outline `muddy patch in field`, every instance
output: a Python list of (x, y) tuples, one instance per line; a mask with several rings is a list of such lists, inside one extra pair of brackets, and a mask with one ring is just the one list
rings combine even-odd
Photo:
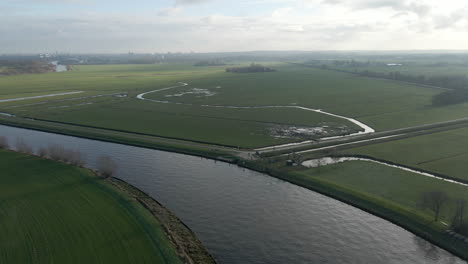
[(320, 138), (337, 136), (349, 134), (353, 131), (346, 126), (341, 124), (327, 123), (321, 123), (314, 127), (306, 126), (277, 125), (274, 125), (268, 128), (270, 135), (277, 138), (289, 138), (298, 139), (315, 140), (319, 140)]
[(216, 92), (213, 92), (207, 89), (195, 88), (190, 88), (192, 89), (185, 90), (175, 94), (169, 94), (164, 96), (167, 97), (181, 97), (187, 95), (192, 95), (198, 98), (203, 97), (208, 97), (213, 96), (217, 94)]

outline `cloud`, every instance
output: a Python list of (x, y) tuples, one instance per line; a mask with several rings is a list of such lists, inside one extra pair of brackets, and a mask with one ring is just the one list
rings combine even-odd
[(447, 5), (431, 0), (424, 1), (406, 0), (275, 0), (273, 9), (270, 1), (258, 0), (240, 0), (239, 4), (233, 4), (233, 8), (241, 8), (243, 1), (248, 1), (251, 8), (260, 11), (244, 15), (240, 12), (231, 12), (230, 8), (214, 9), (208, 10), (205, 6), (201, 7), (194, 4), (204, 2), (203, 1), (177, 1), (174, 6), (157, 9), (156, 13), (123, 11), (115, 12), (59, 12), (52, 14), (19, 13), (12, 15), (6, 10), (0, 10), (0, 46), (3, 52), (52, 52), (57, 50), (67, 52), (126, 52), (130, 50), (138, 52), (196, 51), (201, 52), (220, 51), (275, 50), (414, 49), (424, 48), (463, 49), (468, 45), (468, 36), (459, 33), (468, 30), (468, 9), (447, 0)]
[(337, 5), (348, 6), (358, 10), (386, 8), (392, 9), (396, 11), (405, 12), (411, 12), (416, 14), (420, 16), (424, 16), (429, 14), (431, 10), (431, 5), (424, 3), (414, 1), (400, 0), (339, 0), (325, 0), (321, 3), (332, 5)]
[(175, 6), (177, 7), (172, 7), (162, 8), (158, 10), (157, 15), (160, 16), (169, 16), (176, 15), (176, 14), (181, 12), (182, 10), (182, 8)]
[(212, 0), (176, 0), (175, 3), (175, 5), (187, 5), (198, 4), (208, 2)]

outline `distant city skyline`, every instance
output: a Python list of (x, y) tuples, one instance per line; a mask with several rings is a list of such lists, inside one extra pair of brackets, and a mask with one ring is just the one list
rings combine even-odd
[(0, 54), (17, 53), (123, 53), (131, 51), (136, 53), (197, 52), (224, 52), (265, 50), (465, 50), (468, 44), (468, 3), (452, 0), (441, 1), (429, 0), (243, 0), (236, 1), (218, 0), (162, 0), (154, 1), (144, 0), (133, 2), (118, 0), (5, 0), (0, 3)]

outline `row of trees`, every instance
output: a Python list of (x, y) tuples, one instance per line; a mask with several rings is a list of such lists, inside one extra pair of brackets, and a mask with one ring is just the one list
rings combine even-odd
[[(442, 75), (432, 76), (404, 74), (398, 71), (388, 72), (381, 72), (366, 70), (349, 70), (332, 68), (334, 70), (357, 74), (361, 76), (386, 79), (414, 83), (431, 86), (446, 88), (451, 89), (433, 96), (432, 101), (432, 105), (437, 106), (443, 106), (461, 103), (468, 102), (468, 78), (463, 75)], [(332, 65), (337, 66), (361, 67), (373, 64), (368, 62), (368, 63), (352, 61), (335, 61)], [(319, 68), (326, 69), (331, 69), (327, 64), (322, 64)], [(318, 66), (316, 62), (314, 62), (316, 66)]]
[[(51, 144), (46, 147), (40, 147), (37, 152), (34, 152), (33, 148), (29, 145), (21, 138), (17, 138), (15, 146), (16, 151), (27, 154), (34, 155), (44, 158), (67, 163), (75, 166), (84, 167), (86, 163), (85, 160), (85, 156), (81, 152), (73, 150), (67, 149), (61, 145), (57, 144)], [(110, 157), (105, 155), (98, 157), (96, 164), (99, 175), (105, 178), (110, 178), (114, 176), (117, 168), (117, 163)], [(10, 149), (10, 146), (6, 137), (0, 135), (0, 149)]]
[(362, 76), (388, 79), (409, 82), (421, 84), (425, 85), (434, 86), (452, 89), (464, 89), (468, 87), (468, 78), (463, 75), (443, 75), (433, 76), (417, 75), (405, 74), (398, 71), (390, 72), (380, 72), (366, 70), (354, 72)]
[(194, 62), (194, 66), (222, 66), (227, 64), (220, 60), (205, 60), (203, 61), (199, 61), (195, 63)]
[(382, 78), (400, 81), (415, 83), (426, 85), (446, 88), (451, 89), (433, 96), (432, 101), (432, 105), (437, 106), (442, 106), (461, 103), (468, 101), (468, 77), (461, 75), (449, 75), (431, 76), (427, 77), (424, 75), (415, 75), (403, 74), (399, 72), (388, 72), (390, 73), (377, 72), (365, 70), (365, 71), (358, 72), (359, 75), (369, 77)]
[(441, 212), (446, 207), (452, 202), (453, 209), (452, 220), (451, 222), (453, 230), (457, 232), (468, 236), (468, 223), (465, 218), (466, 214), (465, 213), (468, 205), (467, 201), (463, 199), (451, 200), (446, 193), (439, 191), (430, 191), (422, 193), (421, 202), (422, 208), (427, 209), (433, 212), (434, 216), (434, 221), (439, 221)]
[(238, 67), (226, 68), (226, 72), (240, 73), (244, 73), (263, 72), (274, 72), (277, 70), (258, 64), (253, 63), (249, 66), (245, 67)]
[(43, 61), (0, 61), (0, 69), (2, 68), (4, 69), (0, 71), (0, 75), (6, 75), (27, 74), (42, 73), (51, 72), (55, 72), (56, 66)]

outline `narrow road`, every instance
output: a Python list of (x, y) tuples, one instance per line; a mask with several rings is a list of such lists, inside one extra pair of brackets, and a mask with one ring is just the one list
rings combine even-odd
[(384, 141), (395, 140), (407, 137), (440, 132), (445, 130), (454, 129), (451, 127), (457, 126), (461, 127), (468, 126), (468, 118), (464, 118), (453, 120), (440, 122), (391, 130), (373, 133), (373, 134), (362, 135), (332, 139), (323, 141), (306, 143), (300, 143), (293, 145), (278, 147), (273, 148), (275, 149), (267, 149), (262, 151), (256, 150), (262, 154), (265, 154), (277, 152), (282, 152), (278, 155), (286, 155), (289, 153), (307, 153), (347, 146), (351, 146), (362, 143), (378, 143)]
[(74, 92), (69, 92), (53, 94), (44, 95), (27, 97), (15, 98), (10, 99), (6, 99), (0, 100), (0, 103), (7, 102), (18, 101), (23, 100), (36, 99), (41, 98), (58, 96), (65, 95), (69, 95), (74, 94), (83, 93), (83, 91), (76, 91)]

